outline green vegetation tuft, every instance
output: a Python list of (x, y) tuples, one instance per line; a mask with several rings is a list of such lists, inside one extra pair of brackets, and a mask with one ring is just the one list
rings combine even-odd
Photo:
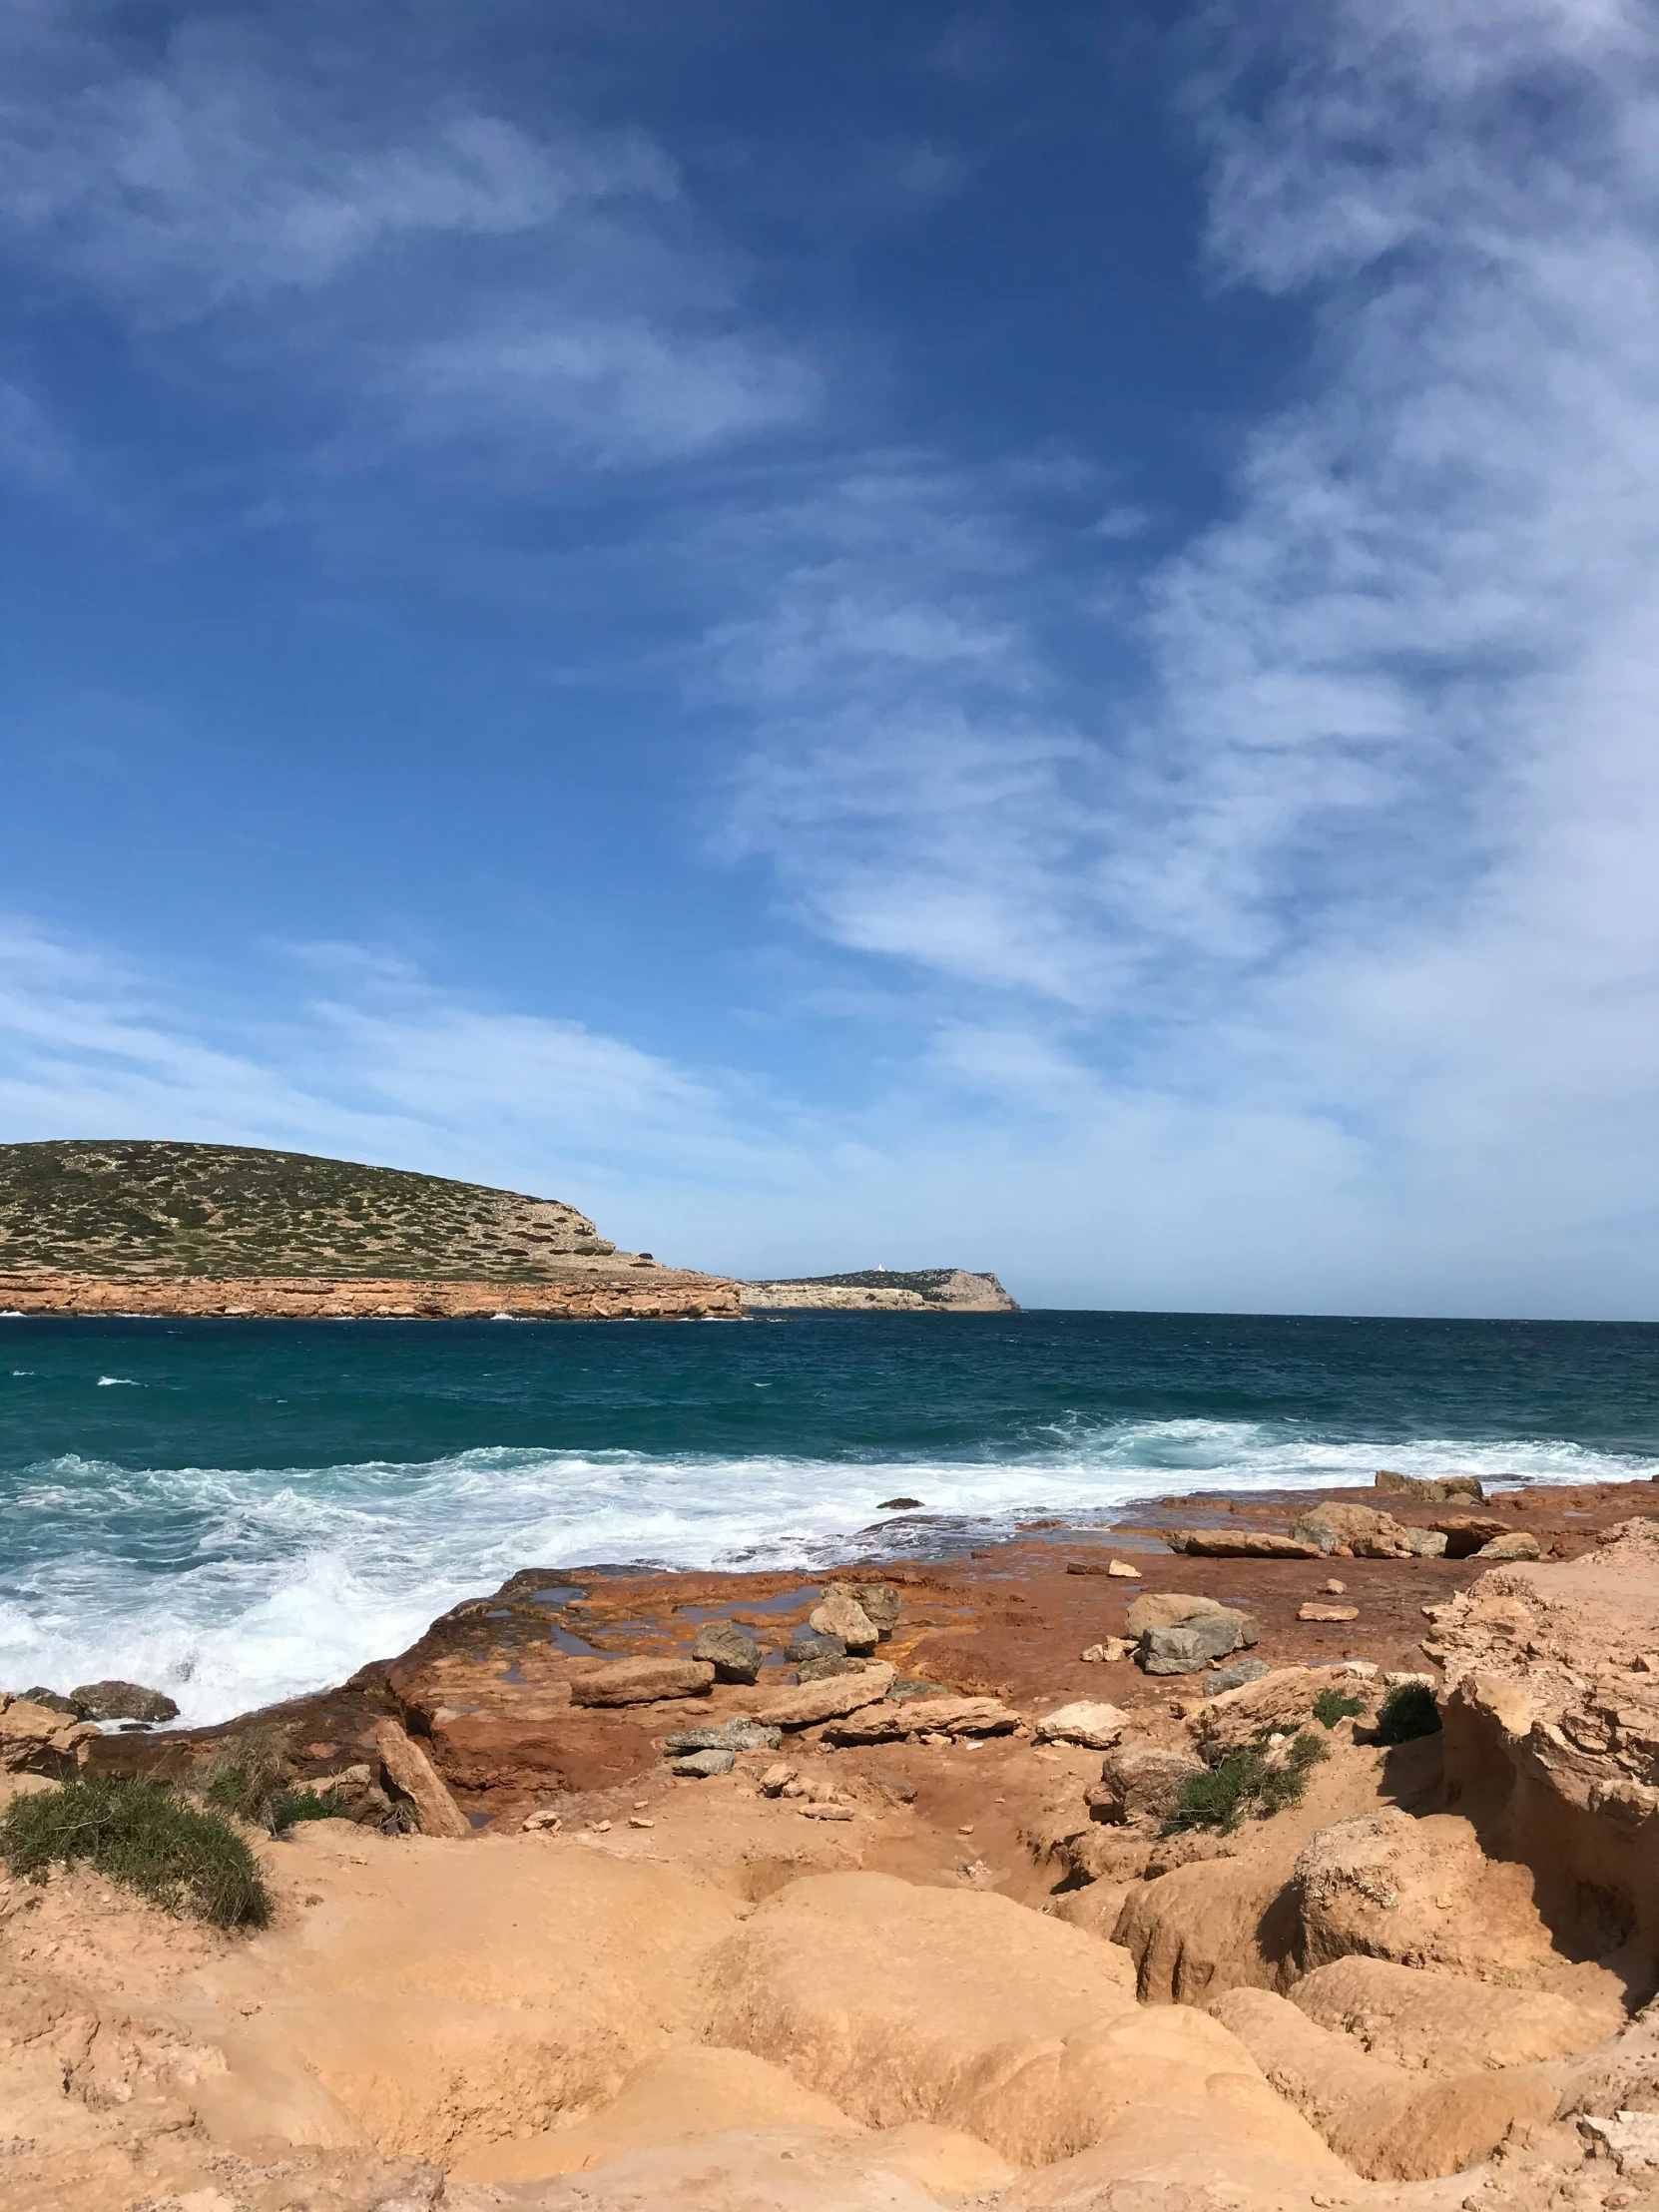
[(162, 1141), (70, 1140), (0, 1145), (0, 1269), (45, 1269), (84, 1273), (105, 1279), (295, 1277), (532, 1282), (568, 1279), (570, 1257), (603, 1258), (615, 1252), (587, 1219), (565, 1204), (421, 1174), (278, 1151)]
[(286, 1789), (272, 1806), (272, 1827), (277, 1834), (301, 1822), (348, 1817), (348, 1803), (338, 1791), (329, 1788), (320, 1792), (308, 1787)]
[(1329, 1732), (1346, 1719), (1356, 1717), (1364, 1711), (1364, 1701), (1331, 1686), (1320, 1692), (1313, 1705), (1313, 1714)]
[(287, 1792), (285, 1742), (279, 1732), (253, 1728), (226, 1745), (207, 1769), (201, 1793), (212, 1807), (270, 1833), (276, 1829), (276, 1810)]
[(1377, 1725), (1377, 1741), (1384, 1745), (1395, 1745), (1437, 1733), (1442, 1725), (1434, 1693), (1427, 1684), (1402, 1684), (1389, 1691), (1382, 1704)]
[(1330, 1757), (1326, 1744), (1306, 1731), (1295, 1739), (1282, 1764), (1269, 1763), (1265, 1740), (1229, 1751), (1213, 1766), (1185, 1781), (1177, 1804), (1162, 1826), (1166, 1836), (1204, 1828), (1234, 1834), (1247, 1814), (1265, 1819), (1303, 1800), (1309, 1769)]
[(51, 1865), (86, 1863), (173, 1914), (186, 1913), (226, 1930), (264, 1927), (272, 1910), (260, 1869), (249, 1847), (223, 1820), (185, 1805), (170, 1789), (146, 1781), (115, 1777), (89, 1777), (15, 1800), (0, 1819), (0, 1855), (12, 1876), (43, 1882)]

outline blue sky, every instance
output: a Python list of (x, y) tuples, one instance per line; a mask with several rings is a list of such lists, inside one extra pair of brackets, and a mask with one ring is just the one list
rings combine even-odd
[(1659, 30), (1622, 0), (1352, 0), (1206, 8), (726, 1), (191, 9), (14, 2), (0, 23), (0, 459), (6, 531), (0, 889), (0, 1135), (177, 1135), (343, 1153), (566, 1196), (628, 1245), (740, 1274), (951, 1262), (996, 1268), (1032, 1304), (1659, 1317), (1656, 680), (1659, 676)]

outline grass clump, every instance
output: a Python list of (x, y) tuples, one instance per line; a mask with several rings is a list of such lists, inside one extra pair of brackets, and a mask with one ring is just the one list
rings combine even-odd
[(249, 1731), (226, 1746), (213, 1761), (202, 1782), (202, 1794), (212, 1808), (272, 1834), (278, 1825), (276, 1809), (290, 1793), (285, 1778), (285, 1743), (279, 1734), (264, 1731)]
[(1383, 1745), (1396, 1745), (1439, 1732), (1442, 1724), (1433, 1690), (1426, 1684), (1401, 1684), (1388, 1692), (1380, 1710), (1377, 1726), (1377, 1741)]
[(265, 1927), (272, 1906), (258, 1865), (247, 1844), (220, 1819), (185, 1805), (169, 1788), (130, 1778), (92, 1776), (16, 1800), (0, 1820), (0, 1856), (13, 1876), (41, 1882), (52, 1865), (86, 1863), (173, 1914), (188, 1914), (226, 1930)]
[(1282, 1763), (1270, 1763), (1265, 1740), (1230, 1750), (1214, 1765), (1184, 1782), (1177, 1804), (1164, 1823), (1163, 1833), (1167, 1836), (1205, 1828), (1233, 1834), (1248, 1814), (1263, 1819), (1301, 1801), (1306, 1789), (1309, 1769), (1330, 1757), (1327, 1745), (1309, 1732), (1299, 1733)]
[(1358, 1716), (1364, 1709), (1363, 1701), (1334, 1687), (1329, 1687), (1320, 1692), (1313, 1705), (1313, 1714), (1328, 1731), (1334, 1729), (1342, 1720)]
[(330, 1788), (319, 1792), (309, 1786), (286, 1789), (274, 1803), (271, 1810), (273, 1831), (278, 1833), (302, 1822), (348, 1817), (348, 1804), (340, 1792)]

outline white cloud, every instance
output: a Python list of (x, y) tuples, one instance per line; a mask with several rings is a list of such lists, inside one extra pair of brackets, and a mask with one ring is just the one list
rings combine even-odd
[[(1303, 393), (1248, 440), (1229, 513), (1146, 579), (1138, 630), (1149, 679), (1139, 696), (1113, 667), (1092, 709), (1062, 686), (1029, 585), (1031, 534), (986, 481), (901, 485), (883, 540), (783, 565), (771, 611), (745, 634), (770, 731), (736, 811), (747, 847), (769, 852), (799, 915), (834, 942), (908, 963), (919, 1025), (938, 1023), (942, 1058), (991, 1092), (1026, 1081), (1068, 1104), (1076, 1156), (1102, 1176), (1127, 1142), (1157, 1197), (1137, 1234), (1165, 1234), (1209, 1281), (1231, 1272), (1229, 1214), (1261, 1223), (1263, 1282), (1302, 1244), (1304, 1297), (1345, 1280), (1414, 1305), (1484, 1298), (1492, 1310), (1658, 1311), (1659, 875), (1659, 402), (1651, 372), (1659, 351), (1659, 32), (1647, 11), (1498, 0), (1377, 9), (1346, 3), (1230, 18), (1233, 46), (1196, 105), (1215, 146), (1213, 248), (1233, 280), (1307, 292), (1315, 326)], [(976, 642), (906, 661), (882, 635)], [(1249, 1179), (1287, 1208), (1278, 1231), (1240, 1192)], [(1338, 1219), (1365, 1264), (1327, 1252)], [(963, 1030), (964, 983), (985, 999)]]
[(743, 310), (739, 267), (696, 220), (672, 161), (638, 130), (599, 130), (556, 114), (531, 131), (452, 83), (439, 94), (400, 73), (399, 50), (306, 33), (279, 42), (232, 18), (184, 20), (143, 67), (116, 35), (23, 16), (0, 39), (0, 237), (22, 268), (152, 340), (217, 345), (243, 375), (285, 374), (338, 410), (329, 464), (379, 455), (403, 438), (646, 462), (727, 442), (812, 414), (821, 392), (817, 369)]

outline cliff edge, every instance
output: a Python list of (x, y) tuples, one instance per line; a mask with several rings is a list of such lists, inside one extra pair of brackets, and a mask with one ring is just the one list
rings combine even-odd
[(830, 1276), (746, 1282), (739, 1285), (744, 1310), (810, 1310), (975, 1312), (1016, 1312), (1020, 1309), (993, 1273), (944, 1268), (904, 1271), (878, 1268)]

